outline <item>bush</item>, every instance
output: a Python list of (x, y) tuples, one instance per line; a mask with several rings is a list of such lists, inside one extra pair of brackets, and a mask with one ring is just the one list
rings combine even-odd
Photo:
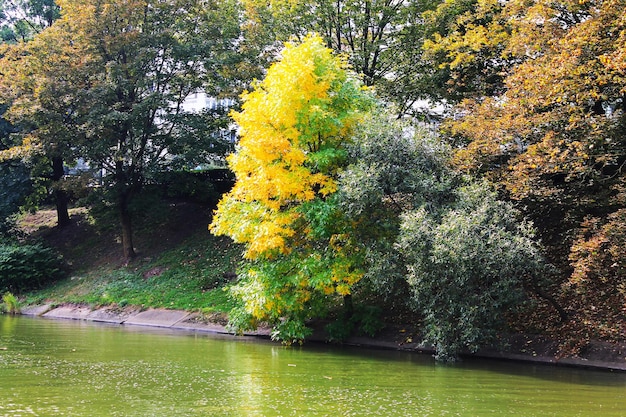
[(0, 165), (0, 235), (9, 235), (14, 229), (14, 220), (12, 216), (18, 212), (20, 207), (31, 190), (31, 183), (28, 168), (20, 162), (2, 162)]
[(216, 186), (210, 172), (167, 171), (159, 174), (155, 180), (167, 198), (171, 198), (188, 200), (204, 204), (215, 203), (219, 198), (221, 193)]
[(525, 279), (533, 279), (541, 275), (544, 267), (544, 261), (529, 224), (518, 221), (519, 214), (509, 203), (498, 201), (496, 194), (488, 189), (487, 185), (479, 183), (456, 189), (457, 201), (439, 213), (429, 212), (423, 208), (406, 213), (403, 220), (399, 246), (408, 261), (408, 280), (413, 296), (414, 308), (423, 314), (428, 340), (435, 345), (438, 360), (453, 361), (464, 348), (474, 352), (482, 345), (493, 340), (497, 331), (503, 323), (503, 313), (519, 304), (524, 299), (523, 284)]
[(62, 278), (64, 274), (62, 261), (59, 255), (55, 253), (52, 249), (44, 247), (39, 244), (29, 244), (25, 245), (11, 244), (0, 244), (0, 291), (8, 290), (17, 292), (32, 289), (39, 288), (45, 284), (49, 283)]
[(336, 319), (325, 326), (329, 342), (342, 342), (354, 335), (366, 335), (373, 338), (384, 326), (382, 319), (382, 311), (379, 307), (371, 305), (355, 305), (354, 310), (350, 313), (343, 311)]
[[(339, 195), (341, 209), (354, 226), (349, 231), (361, 245), (360, 252), (364, 254), (364, 275), (357, 288), (374, 294), (401, 309), (406, 305), (419, 317), (426, 335), (437, 351), (437, 359), (445, 361), (454, 360), (463, 349), (475, 350), (492, 339), (502, 324), (503, 314), (523, 300), (525, 280), (542, 276), (543, 260), (529, 224), (519, 221), (519, 215), (510, 204), (500, 201), (486, 183), (473, 184), (454, 170), (449, 163), (450, 149), (444, 142), (425, 131), (387, 119), (382, 115), (361, 127), (349, 149), (352, 163), (341, 173)], [(340, 338), (349, 333), (351, 323), (339, 323), (330, 325), (331, 337)]]

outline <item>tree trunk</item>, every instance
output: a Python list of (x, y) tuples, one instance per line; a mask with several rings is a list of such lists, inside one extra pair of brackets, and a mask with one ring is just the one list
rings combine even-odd
[(561, 321), (563, 324), (569, 320), (569, 315), (565, 309), (558, 303), (556, 299), (549, 294), (544, 291), (535, 283), (530, 283), (531, 290), (537, 295), (550, 303), (555, 309), (558, 313)]
[(354, 312), (354, 307), (351, 293), (346, 295), (345, 294), (343, 298), (344, 304), (344, 312), (345, 316), (348, 321), (353, 316)]
[(136, 255), (133, 244), (133, 237), (131, 215), (129, 208), (129, 204), (130, 196), (128, 192), (120, 191), (119, 208), (120, 223), (122, 230), (122, 238), (123, 254), (124, 258), (127, 262), (133, 259)]
[(64, 227), (70, 224), (70, 219), (68, 209), (68, 204), (69, 198), (65, 190), (56, 189), (54, 192), (54, 196), (57, 214), (57, 222), (59, 227)]
[(68, 208), (69, 197), (67, 192), (59, 186), (60, 180), (64, 177), (63, 158), (61, 157), (57, 156), (52, 158), (52, 178), (54, 190), (53, 193), (56, 207), (58, 226), (61, 227), (67, 226), (70, 222), (70, 218)]

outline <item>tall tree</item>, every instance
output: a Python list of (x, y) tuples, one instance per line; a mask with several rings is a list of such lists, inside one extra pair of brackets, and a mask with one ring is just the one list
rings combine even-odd
[[(35, 62), (57, 62), (56, 66), (47, 67), (53, 72), (46, 75), (46, 89), (40, 90), (56, 99), (54, 110), (67, 110), (55, 112), (57, 117), (71, 117), (71, 124), (57, 125), (66, 130), (69, 125), (75, 130), (68, 145), (71, 150), (104, 172), (105, 188), (118, 212), (124, 258), (131, 259), (135, 256), (132, 235), (131, 202), (151, 174), (175, 163), (199, 163), (220, 150), (220, 139), (209, 134), (215, 129), (216, 120), (222, 121), (221, 112), (185, 113), (182, 104), (188, 96), (202, 90), (218, 96), (224, 87), (222, 76), (239, 38), (238, 13), (235, 2), (204, 0), (191, 1), (173, 0), (162, 1), (70, 0), (61, 2), (62, 17), (36, 39), (51, 50)], [(48, 143), (44, 138), (49, 129), (38, 125), (35, 130), (41, 143)], [(27, 100), (27, 107), (37, 108), (38, 104)]]
[[(59, 42), (63, 35), (59, 30), (59, 26), (49, 28), (31, 40), (14, 45), (6, 45), (0, 65), (2, 76), (0, 84), (4, 98), (11, 103), (6, 116), (20, 128), (13, 135), (21, 138), (20, 143), (1, 153), (0, 158), (28, 158), (32, 167), (31, 175), (38, 181), (51, 188), (56, 206), (58, 223), (61, 227), (67, 225), (70, 220), (68, 210), (69, 197), (64, 183), (65, 163), (73, 161), (80, 132), (78, 128), (78, 117), (79, 109), (86, 106), (83, 95), (74, 94), (84, 88), (85, 80), (77, 77), (76, 69), (84, 64), (84, 58), (78, 49), (64, 42)], [(77, 88), (82, 81), (82, 86)]]
[(435, 1), (370, 0), (277, 1), (269, 0), (244, 0), (250, 25), (256, 26), (257, 31), (271, 31), (266, 40), (286, 41), (294, 37), (300, 40), (309, 33), (317, 33), (322, 36), (327, 46), (337, 53), (346, 54), (354, 70), (361, 75), (365, 84), (376, 87), (378, 96), (398, 104), (400, 113), (412, 111), (413, 103), (428, 96), (431, 71), (421, 56), (421, 46), (425, 35), (421, 13), (434, 6)]
[[(52, 0), (32, 0), (28, 1), (10, 0), (2, 0), (0, 4), (0, 36), (3, 50), (0, 54), (5, 57), (14, 53), (7, 51), (7, 43), (25, 42), (52, 24), (59, 14), (59, 7)], [(5, 114), (14, 95), (14, 91), (9, 91), (5, 89), (2, 93), (2, 104), (1, 108), (2, 120), (0, 130), (2, 134), (2, 146), (0, 146), (0, 159), (3, 172), (2, 176), (6, 185), (2, 187), (5, 193), (4, 198), (7, 204), (5, 208), (11, 207), (11, 211), (17, 209), (16, 203), (22, 204), (27, 196), (22, 194), (31, 189), (32, 183), (39, 180), (31, 181), (28, 177), (27, 165), (19, 152), (12, 148), (17, 145), (13, 136), (20, 134), (21, 126), (10, 124), (4, 117), (12, 118), (10, 115)], [(1, 78), (3, 84), (14, 75), (3, 66)], [(29, 161), (28, 165), (31, 169), (31, 175), (42, 165)], [(64, 219), (70, 216), (63, 216)]]
[(245, 301), (245, 316), (256, 320), (267, 320), (275, 325), (274, 337), (289, 342), (302, 339), (307, 333), (305, 323), (308, 318), (322, 315), (328, 306), (328, 298), (347, 296), (362, 274), (358, 266), (359, 253), (349, 249), (353, 242), (343, 231), (344, 225), (335, 197), (339, 170), (346, 162), (346, 147), (352, 131), (370, 104), (370, 99), (356, 78), (348, 72), (347, 64), (325, 47), (320, 37), (306, 37), (300, 45), (288, 44), (280, 60), (270, 68), (264, 80), (256, 84), (253, 91), (244, 95), (242, 111), (233, 115), (242, 130), (238, 151), (229, 158), (229, 163), (236, 176), (236, 186), (220, 201), (210, 228), (214, 233), (227, 235), (246, 246), (245, 256), (252, 262), (241, 271), (243, 279), (234, 292)]

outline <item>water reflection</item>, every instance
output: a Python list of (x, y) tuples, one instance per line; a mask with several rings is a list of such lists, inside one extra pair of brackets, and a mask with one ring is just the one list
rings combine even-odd
[(32, 415), (95, 416), (292, 416), (472, 416), (495, 415), (530, 416), (622, 416), (626, 407), (626, 374), (471, 360), (456, 366), (439, 366), (428, 356), (396, 352), (353, 350), (320, 345), (306, 345), (301, 348), (287, 348), (273, 344), (245, 339), (217, 338), (199, 334), (181, 334), (167, 331), (93, 325), (89, 323), (57, 321), (0, 316), (0, 347), (7, 347), (0, 354), (0, 416)]

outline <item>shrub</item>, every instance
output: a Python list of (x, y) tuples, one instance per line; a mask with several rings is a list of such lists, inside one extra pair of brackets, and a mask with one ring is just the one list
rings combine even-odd
[(373, 338), (384, 326), (382, 319), (382, 311), (379, 307), (370, 305), (354, 305), (354, 311), (350, 312), (342, 311), (336, 319), (325, 326), (329, 341), (334, 342), (341, 342), (356, 334), (361, 335), (366, 335)]
[(17, 299), (12, 293), (8, 292), (3, 295), (2, 299), (3, 303), (3, 307), (4, 311), (10, 314), (16, 314), (20, 312), (19, 304)]
[(59, 255), (55, 253), (52, 249), (44, 247), (39, 244), (27, 244), (23, 245), (15, 244), (0, 244), (0, 290), (21, 291), (38, 288), (50, 282), (60, 279), (64, 275), (62, 261)]
[(210, 172), (169, 171), (165, 171), (157, 176), (156, 181), (166, 197), (193, 201), (206, 204), (215, 202), (219, 199), (220, 195), (219, 191), (217, 190)]
[(404, 214), (399, 246), (408, 261), (408, 280), (413, 296), (414, 308), (423, 314), (427, 339), (435, 345), (438, 360), (453, 361), (464, 348), (475, 352), (482, 344), (492, 341), (502, 323), (503, 313), (523, 300), (523, 282), (541, 275), (545, 265), (530, 224), (518, 221), (519, 214), (510, 203), (498, 201), (495, 193), (489, 190), (486, 184), (479, 183), (456, 189), (456, 202), (440, 212), (430, 212), (423, 208)]
[(0, 162), (0, 235), (10, 234), (14, 229), (14, 220), (12, 216), (18, 212), (20, 207), (31, 190), (31, 183), (28, 169), (23, 163), (12, 161)]

